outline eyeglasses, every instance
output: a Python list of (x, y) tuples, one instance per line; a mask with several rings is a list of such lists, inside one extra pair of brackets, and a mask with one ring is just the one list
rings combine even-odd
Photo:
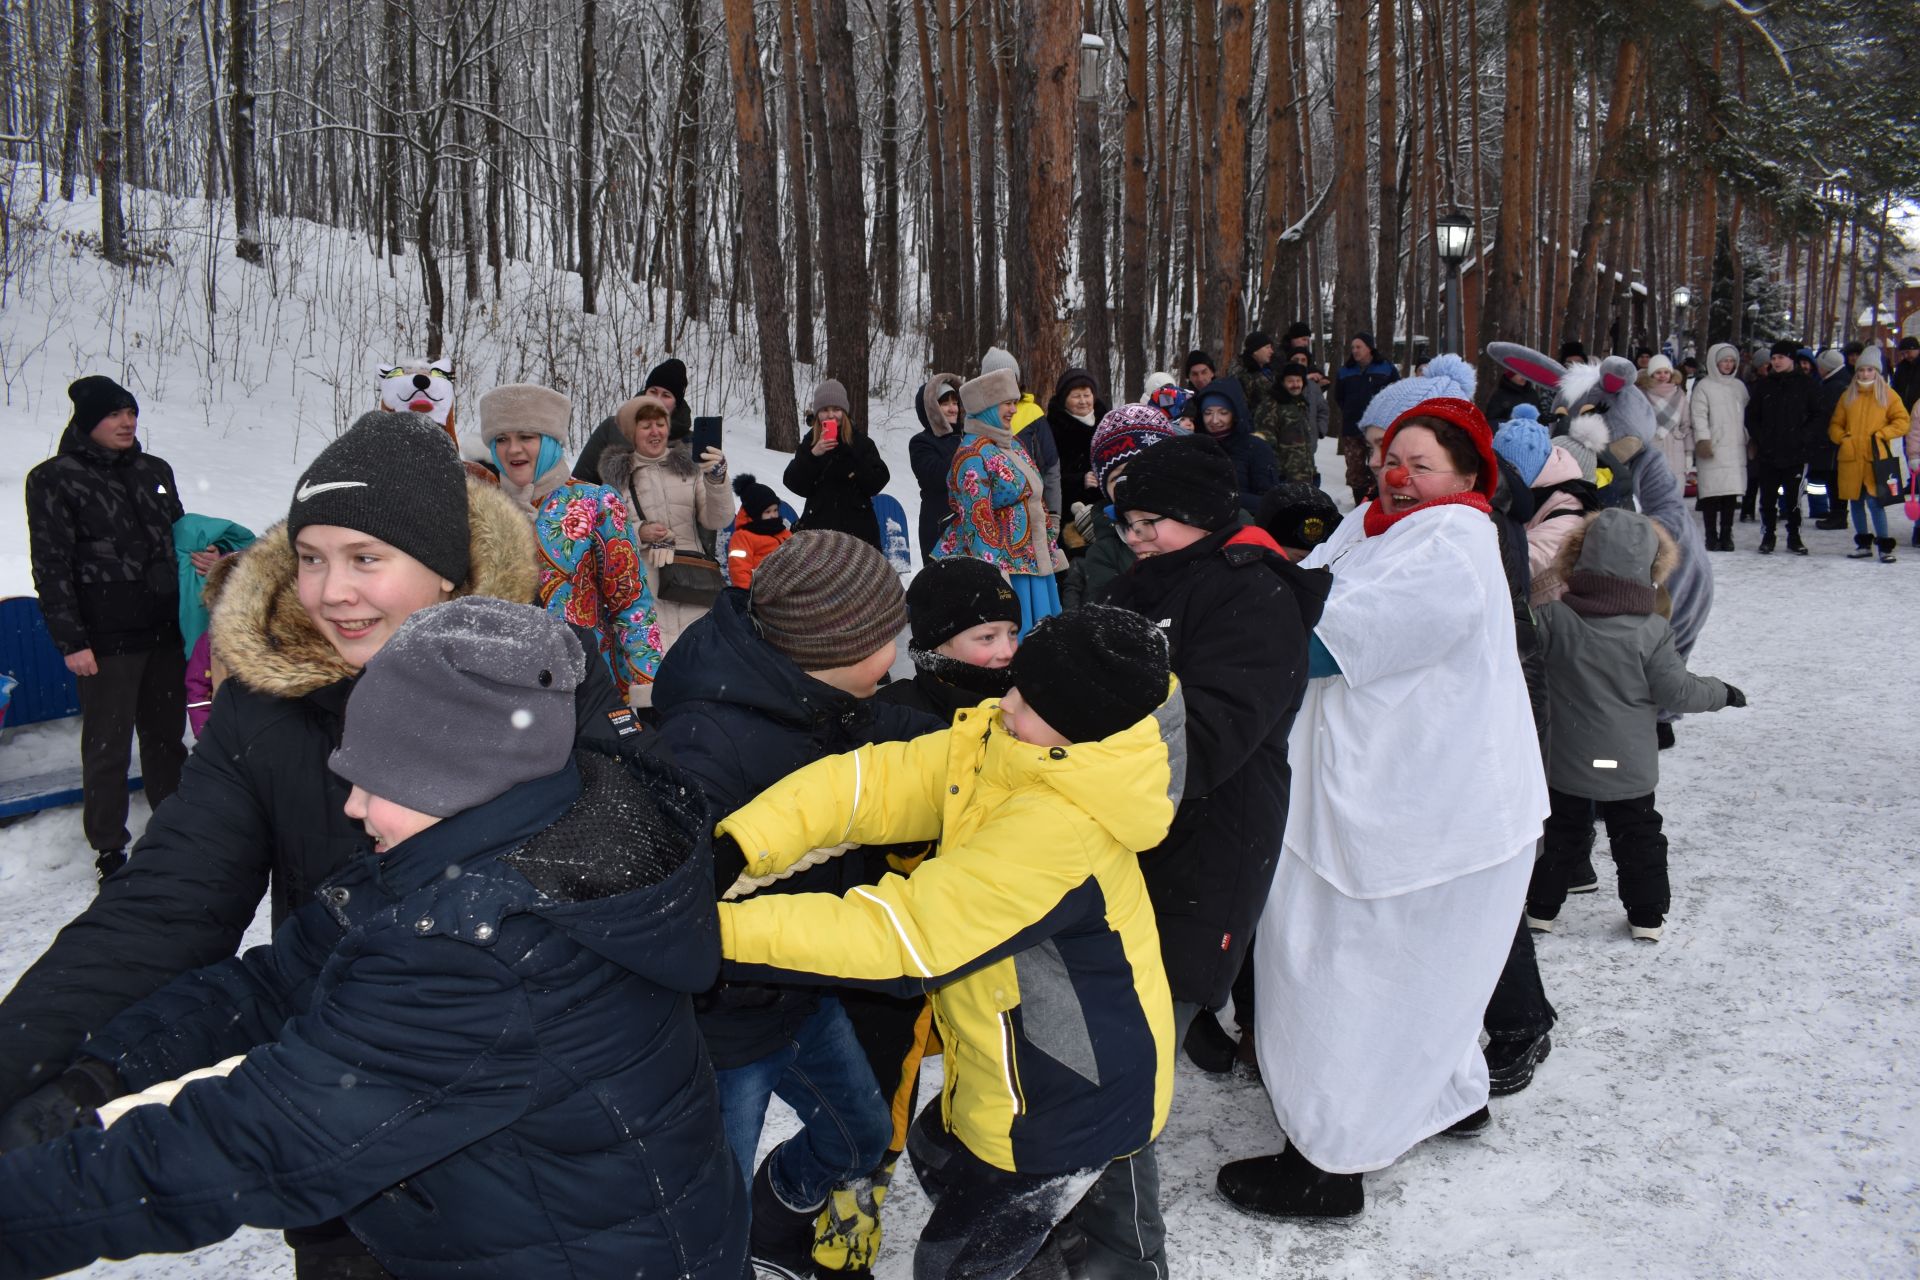
[(1126, 523), (1122, 527), (1124, 535), (1130, 540), (1145, 541), (1157, 539), (1157, 527), (1160, 522), (1172, 518), (1163, 516), (1143, 517)]

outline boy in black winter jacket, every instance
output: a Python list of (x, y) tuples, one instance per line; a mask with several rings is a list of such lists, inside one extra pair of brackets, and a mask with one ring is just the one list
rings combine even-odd
[(1632, 938), (1659, 941), (1670, 902), (1666, 842), (1654, 796), (1658, 775), (1657, 712), (1703, 712), (1747, 705), (1744, 693), (1716, 678), (1692, 676), (1675, 647), (1670, 625), (1659, 609), (1658, 592), (1679, 557), (1671, 538), (1649, 518), (1620, 508), (1598, 512), (1560, 551), (1568, 591), (1537, 611), (1538, 634), (1545, 659), (1553, 721), (1547, 756), (1551, 813), (1545, 824), (1544, 855), (1536, 865), (1528, 895), (1527, 924), (1536, 931), (1550, 931), (1567, 895), (1569, 870), (1590, 858), (1595, 816), (1606, 822)]
[(189, 1070), (216, 1067), (163, 1106), (139, 1095), (91, 1126), (0, 1159), (0, 1276), (50, 1276), (100, 1257), (193, 1249), (245, 1226), (300, 1227), (340, 1215), (396, 1277), (571, 1277), (592, 1280), (655, 1274), (738, 1280), (744, 1268), (744, 1195), (723, 1137), (711, 1068), (693, 1020), (690, 994), (710, 984), (720, 961), (706, 810), (682, 777), (642, 757), (576, 749), (574, 700), (589, 659), (561, 621), (531, 607), (471, 597), (417, 611), (370, 662), (354, 690), (333, 769), (354, 785), (346, 806), (372, 842), (265, 946), (178, 979), (90, 1040), (83, 1063), (111, 1092), (165, 1083)]
[[(661, 716), (659, 741), (679, 767), (696, 779), (717, 819), (729, 814), (779, 779), (816, 760), (871, 743), (904, 740), (943, 727), (942, 720), (871, 698), (892, 660), (906, 616), (898, 578), (880, 552), (845, 532), (799, 531), (760, 565), (750, 591), (729, 590), (672, 646), (657, 675), (654, 706)], [(799, 986), (725, 982), (700, 997), (700, 1025), (716, 1064), (723, 1118), (742, 1182), (752, 1184), (753, 1257), (804, 1274), (819, 1259), (831, 1270), (875, 1251), (879, 1241), (878, 1205), (866, 1180), (884, 1160), (894, 1127), (879, 1086), (838, 998)], [(775, 1095), (797, 1110), (803, 1127), (754, 1167), (767, 1108)], [(822, 867), (783, 883), (780, 892), (841, 891), (855, 865)]]

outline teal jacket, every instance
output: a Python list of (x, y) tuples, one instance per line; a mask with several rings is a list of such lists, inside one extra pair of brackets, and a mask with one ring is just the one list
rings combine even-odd
[(186, 653), (190, 656), (199, 638), (208, 626), (209, 615), (201, 599), (204, 577), (195, 570), (190, 559), (192, 554), (209, 549), (217, 549), (226, 554), (237, 552), (252, 544), (257, 537), (252, 531), (231, 521), (187, 512), (174, 522), (172, 529), (179, 579), (179, 620)]

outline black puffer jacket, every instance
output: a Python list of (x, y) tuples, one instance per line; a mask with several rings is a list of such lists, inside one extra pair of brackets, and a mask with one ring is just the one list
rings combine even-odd
[(782, 475), (784, 487), (807, 500), (795, 530), (836, 530), (854, 535), (883, 550), (872, 499), (883, 491), (890, 477), (888, 466), (867, 434), (843, 419), (839, 446), (817, 456), (812, 451), (818, 427), (808, 432)]
[(1753, 385), (1745, 411), (1745, 425), (1756, 461), (1769, 467), (1790, 471), (1805, 465), (1813, 458), (1826, 435), (1826, 419), (1814, 422), (1818, 386), (1810, 375), (1794, 372), (1770, 374)]
[[(308, 620), (296, 597), (294, 555), (278, 526), (251, 546), (230, 574), (212, 624), (213, 642), (232, 672), (216, 696), (206, 729), (186, 763), (179, 790), (155, 813), (125, 868), (106, 883), (90, 906), (66, 926), (0, 1005), (0, 1106), (10, 1105), (42, 1079), (65, 1068), (85, 1036), (180, 974), (231, 956), (270, 886), (275, 926), (312, 900), (316, 889), (364, 846), (364, 834), (343, 812), (350, 788), (327, 768), (355, 675)], [(468, 483), (472, 572), (461, 592), (529, 603), (535, 592), (535, 552), (530, 524), (496, 489)], [(613, 741), (633, 726), (602, 663), (590, 663), (577, 702), (581, 737)]]
[[(947, 727), (944, 722), (916, 711), (850, 695), (811, 677), (761, 638), (747, 613), (748, 592), (730, 588), (722, 593), (709, 613), (688, 628), (663, 661), (655, 681), (653, 706), (661, 718), (659, 739), (676, 764), (700, 784), (717, 821), (803, 765), (874, 742), (903, 740)], [(700, 1025), (718, 1070), (754, 1063), (781, 1046), (816, 1007), (816, 994), (806, 988), (725, 983), (699, 1001)], [(840, 857), (764, 892), (843, 892), (865, 863)]]
[[(1098, 425), (1112, 407), (1090, 373), (1083, 368), (1069, 368), (1061, 376), (1047, 405), (1046, 416), (1058, 453), (1061, 480), (1063, 523), (1071, 519), (1073, 504), (1082, 502), (1097, 509), (1106, 503), (1098, 489), (1086, 486), (1086, 476), (1091, 470), (1091, 440)], [(1089, 424), (1074, 417), (1066, 410), (1066, 395), (1078, 386), (1085, 386), (1094, 393), (1093, 421)]]
[(101, 656), (140, 652), (180, 643), (178, 616), (178, 573), (171, 527), (184, 513), (171, 467), (136, 444), (124, 451), (107, 450), (70, 424), (56, 456), (31, 469), (25, 483), (31, 565), (40, 605), (53, 641), (63, 655), (90, 649)]
[(1285, 831), (1290, 783), (1287, 738), (1307, 685), (1309, 635), (1332, 584), (1327, 572), (1293, 566), (1260, 529), (1222, 530), (1178, 552), (1141, 559), (1109, 588), (1105, 602), (1133, 610), (1163, 626), (1186, 703), (1188, 757), (1185, 793), (1165, 842), (1140, 860), (1159, 923), (1164, 961), (1174, 998), (1214, 1008), (1224, 1005), (1270, 887)]
[(267, 945), (183, 977), (113, 1022), (91, 1051), (138, 1089), (255, 1049), (226, 1079), (195, 1085), (178, 1107), (139, 1107), (108, 1133), (73, 1135), (0, 1162), (0, 1274), (50, 1274), (101, 1256), (190, 1248), (224, 1238), (243, 1224), (292, 1226), (337, 1213), (394, 1273), (419, 1280), (529, 1276), (602, 1280), (639, 1275), (738, 1280), (744, 1268), (746, 1198), (721, 1125), (717, 1092), (689, 999), (712, 982), (721, 961), (705, 807), (686, 780), (655, 761), (584, 750), (557, 773), (524, 783), (379, 855), (359, 855)]

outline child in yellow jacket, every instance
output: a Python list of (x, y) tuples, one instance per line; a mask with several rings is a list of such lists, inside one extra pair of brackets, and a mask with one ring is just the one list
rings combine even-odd
[(1163, 840), (1184, 786), (1184, 710), (1159, 630), (1131, 612), (1092, 605), (1042, 621), (1015, 655), (1011, 693), (957, 714), (950, 730), (828, 758), (794, 773), (721, 822), (718, 857), (745, 861), (736, 895), (858, 845), (937, 840), (938, 852), (907, 877), (892, 875), (843, 895), (788, 894), (720, 904), (722, 941), (728, 976), (862, 986), (905, 994), (929, 993), (946, 1060), (943, 1097), (920, 1114), (907, 1140), (916, 1173), (935, 1206), (917, 1246), (916, 1277), (1011, 1276), (1032, 1259), (1111, 1162), (1147, 1148), (1163, 1126), (1173, 1090), (1173, 1015), (1156, 926), (1136, 857)]

